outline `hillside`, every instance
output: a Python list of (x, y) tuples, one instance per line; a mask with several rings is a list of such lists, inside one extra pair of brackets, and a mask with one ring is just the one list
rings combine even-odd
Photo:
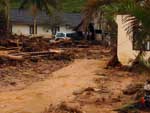
[[(83, 7), (84, 4), (86, 0), (62, 0), (62, 10), (65, 12), (80, 12)], [(15, 8), (19, 7), (20, 1), (21, 0), (13, 0), (12, 3), (12, 7)]]

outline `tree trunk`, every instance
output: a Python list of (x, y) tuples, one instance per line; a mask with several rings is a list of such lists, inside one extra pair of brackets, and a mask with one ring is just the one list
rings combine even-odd
[(117, 46), (113, 47), (113, 48), (111, 53), (114, 54), (113, 56), (108, 63), (106, 68), (111, 67), (121, 66), (121, 64), (118, 59), (117, 50)]
[(10, 3), (9, 2), (11, 1), (7, 0), (5, 1), (6, 3), (6, 10), (5, 8), (6, 12), (7, 24), (7, 36), (9, 36), (10, 26), (10, 14), (9, 16), (10, 10)]
[(33, 33), (34, 35), (37, 34), (37, 23), (36, 16), (34, 16), (34, 28)]
[(144, 52), (145, 51), (141, 50), (140, 51), (136, 57), (132, 64), (132, 68), (137, 67), (135, 66), (139, 65), (139, 63), (141, 59), (142, 55), (143, 57)]

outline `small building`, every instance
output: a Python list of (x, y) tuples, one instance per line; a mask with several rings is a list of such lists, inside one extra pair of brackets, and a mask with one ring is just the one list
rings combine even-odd
[[(117, 51), (119, 61), (124, 65), (130, 65), (134, 59), (135, 59), (139, 52), (139, 51), (135, 46), (135, 41), (137, 40), (132, 40), (131, 36), (132, 38), (133, 36), (133, 32), (129, 33), (128, 34), (125, 27), (127, 23), (124, 22), (124, 18), (128, 17), (126, 16), (128, 15), (117, 15), (116, 20), (116, 21), (118, 25), (118, 40), (117, 45), (118, 53)], [(145, 51), (145, 59), (147, 59), (147, 61), (150, 57), (150, 41), (146, 41), (148, 42), (144, 43)]]
[[(50, 16), (48, 16), (45, 12), (41, 11), (39, 11), (39, 12), (36, 18), (37, 18), (37, 22), (36, 31), (35, 31), (37, 35), (47, 36), (51, 36), (53, 34), (51, 33), (56, 33), (57, 31), (62, 32), (68, 32), (73, 31), (74, 28), (80, 23), (81, 19), (81, 15), (77, 13), (60, 13), (59, 16), (59, 20), (58, 24), (57, 21)], [(12, 9), (10, 13), (11, 26), (11, 30), (13, 34), (21, 35), (25, 35), (28, 36), (33, 34), (34, 27), (33, 22), (34, 24), (34, 19), (29, 10), (24, 10)], [(54, 26), (51, 24), (55, 23), (56, 25)], [(58, 19), (57, 17), (56, 19)]]

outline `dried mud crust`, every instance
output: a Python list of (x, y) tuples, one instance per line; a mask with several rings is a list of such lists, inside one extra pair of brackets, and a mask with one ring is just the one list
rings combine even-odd
[(33, 62), (24, 62), (23, 64), (19, 64), (15, 66), (7, 66), (0, 68), (0, 88), (1, 86), (0, 92), (3, 91), (17, 90), (25, 88), (27, 86), (32, 84), (32, 83), (44, 80), (51, 75), (51, 73), (60, 69), (68, 65), (69, 65), (70, 61), (66, 61), (50, 60), (42, 60), (40, 61), (35, 63)]

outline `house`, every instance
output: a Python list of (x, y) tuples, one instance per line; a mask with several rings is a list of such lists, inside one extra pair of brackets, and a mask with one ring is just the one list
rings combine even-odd
[[(116, 21), (118, 25), (118, 40), (117, 44), (118, 42), (117, 46), (118, 52), (117, 51), (119, 61), (124, 65), (129, 65), (131, 64), (131, 60), (132, 62), (138, 54), (139, 52), (139, 51), (135, 46), (135, 41), (137, 40), (131, 40), (132, 35), (133, 37), (133, 32), (129, 33), (127, 33), (127, 31), (125, 29), (126, 23), (124, 22), (124, 18), (128, 17), (126, 16), (128, 15), (119, 15), (116, 17)], [(150, 59), (150, 41), (146, 41), (148, 42), (144, 43), (145, 51), (145, 59), (148, 59), (146, 60)]]
[[(52, 33), (56, 33), (57, 31), (62, 32), (69, 32), (73, 31), (73, 28), (77, 26), (80, 23), (81, 19), (81, 15), (77, 13), (60, 13), (58, 18), (57, 16), (55, 19), (50, 16), (48, 16), (45, 12), (41, 11), (39, 11), (39, 12), (36, 18), (37, 18), (37, 22), (36, 33), (38, 35), (44, 35), (42, 36), (52, 35)], [(12, 9), (10, 13), (11, 29), (11, 30), (13, 34), (22, 35), (32, 35), (33, 33), (34, 27), (33, 22), (34, 24), (34, 20), (33, 17), (29, 11), (30, 10), (24, 10)], [(58, 23), (56, 22), (59, 21)]]

